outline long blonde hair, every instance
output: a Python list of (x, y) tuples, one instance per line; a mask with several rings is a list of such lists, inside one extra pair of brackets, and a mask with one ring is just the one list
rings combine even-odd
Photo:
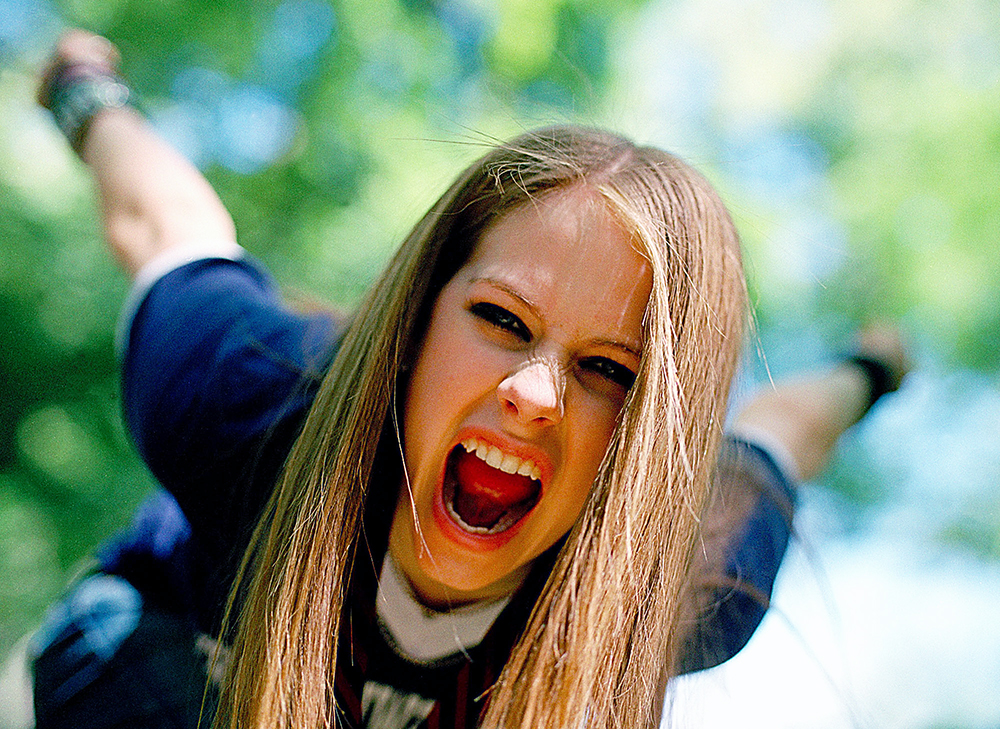
[(368, 509), (395, 505), (399, 468), (397, 416), (407, 363), (413, 361), (437, 293), (468, 258), (484, 228), (507, 211), (551, 190), (582, 182), (600, 193), (649, 259), (653, 273), (641, 366), (585, 508), (562, 546), (523, 633), (491, 693), (481, 727), (641, 727), (656, 723), (666, 667), (673, 665), (679, 640), (679, 601), (720, 438), (729, 384), (741, 346), (745, 298), (738, 240), (730, 218), (710, 185), (687, 165), (662, 151), (638, 146), (605, 131), (556, 126), (524, 135), (491, 151), (464, 171), (411, 232), (359, 311), (322, 386), (253, 539), (230, 602), (242, 603), (229, 675), (216, 718), (218, 727), (309, 728), (335, 725), (334, 685), (341, 621)]

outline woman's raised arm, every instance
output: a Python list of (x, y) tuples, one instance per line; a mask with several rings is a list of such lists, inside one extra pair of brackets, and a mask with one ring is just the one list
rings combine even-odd
[(189, 161), (162, 140), (139, 114), (123, 103), (122, 95), (108, 94), (108, 89), (125, 89), (114, 85), (119, 57), (116, 48), (104, 38), (77, 29), (62, 36), (40, 83), (39, 102), (51, 110), (81, 158), (90, 166), (97, 184), (104, 234), (108, 247), (125, 271), (133, 278), (143, 265), (170, 248), (233, 241), (235, 237), (233, 221), (209, 183)]

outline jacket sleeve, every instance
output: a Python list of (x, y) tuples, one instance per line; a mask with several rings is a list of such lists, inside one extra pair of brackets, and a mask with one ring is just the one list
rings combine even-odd
[(714, 484), (702, 521), (701, 536), (693, 558), (682, 616), (687, 633), (679, 656), (678, 673), (686, 673), (714, 667), (729, 659), (745, 646), (763, 618), (768, 607), (776, 576), (790, 538), (795, 496), (794, 485), (766, 450), (747, 441), (727, 438), (722, 447)]
[(227, 570), (246, 543), (333, 354), (337, 334), (332, 315), (298, 315), (284, 306), (266, 274), (249, 260), (202, 259), (177, 267), (157, 279), (146, 291), (125, 334), (122, 367), (123, 406), (126, 423), (140, 453), (157, 479), (175, 496), (190, 524), (206, 561)]

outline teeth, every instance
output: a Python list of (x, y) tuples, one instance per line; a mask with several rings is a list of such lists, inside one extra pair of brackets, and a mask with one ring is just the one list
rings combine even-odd
[(468, 531), (476, 534), (485, 535), (493, 533), (493, 529), (477, 526), (473, 526), (466, 523), (461, 517), (455, 509), (451, 501), (446, 504), (446, 509), (452, 517)]
[(522, 459), (509, 454), (504, 456), (499, 466), (499, 469), (504, 472), (510, 474), (514, 474), (523, 463)]
[(503, 458), (503, 453), (495, 446), (490, 446), (485, 459), (487, 464), (494, 468), (499, 468)]
[(535, 480), (541, 480), (541, 470), (531, 459), (522, 459), (517, 456), (505, 453), (497, 447), (481, 442), (474, 438), (470, 438), (462, 441), (461, 445), (468, 453), (472, 453), (492, 467), (507, 473), (527, 476)]

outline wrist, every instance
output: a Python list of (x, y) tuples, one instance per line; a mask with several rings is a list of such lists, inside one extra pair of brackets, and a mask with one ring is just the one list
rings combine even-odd
[(845, 358), (845, 364), (852, 366), (863, 375), (868, 387), (868, 398), (866, 404), (865, 413), (883, 396), (896, 391), (899, 387), (901, 378), (897, 375), (887, 363), (876, 357), (863, 354), (854, 354)]
[(51, 111), (58, 127), (63, 133), (76, 153), (80, 154), (93, 118), (104, 109), (115, 109), (127, 106), (131, 95), (128, 87), (109, 66), (93, 63), (72, 63), (59, 68), (49, 77), (40, 95), (44, 106)]

